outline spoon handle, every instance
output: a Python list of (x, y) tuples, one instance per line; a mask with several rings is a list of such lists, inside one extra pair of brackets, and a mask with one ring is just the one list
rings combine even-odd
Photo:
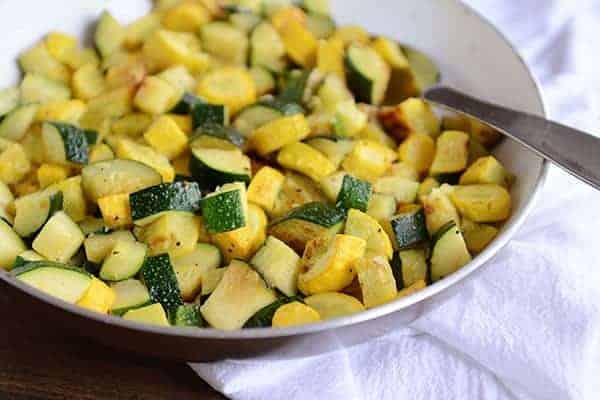
[(491, 126), (564, 169), (579, 179), (600, 190), (600, 139), (580, 131), (548, 120), (540, 117), (495, 105), (479, 100), (447, 87), (434, 87), (425, 92), (424, 99), (456, 112), (465, 114)]

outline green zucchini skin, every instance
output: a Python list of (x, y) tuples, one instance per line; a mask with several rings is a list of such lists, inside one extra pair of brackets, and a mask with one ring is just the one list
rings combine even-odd
[(174, 313), (183, 302), (175, 273), (168, 254), (151, 257), (147, 257), (140, 271), (140, 275), (149, 292), (152, 302), (160, 303), (169, 314)]
[(403, 249), (409, 248), (426, 241), (429, 239), (428, 232), (426, 228), (425, 215), (423, 208), (416, 209), (418, 210), (394, 216), (391, 221), (392, 228), (398, 248)]
[(347, 210), (352, 209), (357, 209), (361, 211), (366, 212), (372, 192), (372, 187), (369, 182), (361, 180), (350, 175), (345, 175), (343, 180), (342, 187), (338, 195), (336, 203), (336, 207)]
[(257, 104), (263, 106), (276, 110), (280, 112), (284, 116), (290, 116), (303, 113), (306, 111), (304, 109), (299, 103), (287, 100), (285, 97), (280, 97), (278, 98), (270, 98), (262, 100)]
[(369, 104), (373, 103), (372, 95), (374, 82), (370, 79), (361, 73), (361, 71), (356, 68), (349, 55), (345, 55), (344, 61), (346, 69), (347, 83), (348, 87), (355, 96), (357, 102), (361, 102)]
[(132, 216), (133, 221), (138, 221), (165, 211), (182, 211), (195, 212), (199, 210), (202, 193), (197, 183), (193, 182), (180, 182), (167, 183), (161, 184), (130, 194), (129, 198)]
[(59, 191), (49, 196), (49, 205), (48, 212), (45, 219), (44, 218), (43, 223), (30, 233), (23, 237), (27, 241), (32, 241), (39, 233), (42, 229), (46, 223), (55, 213), (63, 210), (63, 197), (64, 199), (63, 192)]
[(268, 327), (272, 326), (272, 320), (274, 315), (278, 308), (286, 304), (291, 303), (296, 301), (303, 302), (303, 297), (299, 296), (295, 296), (291, 297), (283, 297), (268, 305), (264, 307), (254, 314), (244, 325), (243, 329), (254, 328), (261, 328)]
[(172, 113), (180, 115), (191, 114), (193, 107), (197, 105), (206, 103), (202, 99), (190, 93), (185, 93), (177, 105), (172, 109)]
[(289, 220), (297, 219), (309, 222), (328, 228), (329, 228), (345, 220), (345, 212), (339, 209), (320, 202), (311, 202), (293, 209), (287, 214), (278, 220), (274, 221), (271, 226), (276, 225)]
[(229, 171), (223, 171), (215, 168), (205, 163), (202, 159), (202, 149), (192, 149), (192, 157), (190, 158), (189, 169), (195, 181), (200, 185), (202, 189), (208, 191), (224, 184), (236, 182), (241, 182), (248, 184), (251, 179), (251, 169), (246, 170), (242, 173), (238, 173)]
[(207, 325), (202, 316), (200, 310), (199, 305), (195, 304), (186, 304), (178, 306), (172, 318), (173, 325), (183, 327), (206, 327)]
[(93, 145), (98, 143), (99, 136), (98, 132), (97, 132), (93, 130), (84, 130), (84, 133), (89, 145)]
[(214, 124), (222, 126), (228, 125), (229, 119), (227, 109), (227, 107), (223, 105), (217, 105), (201, 103), (199, 104), (194, 104), (191, 110), (192, 124), (193, 129), (209, 124)]
[[(393, 257), (390, 263), (395, 280), (398, 292), (399, 291), (414, 284), (415, 278), (422, 279), (429, 283), (430, 281), (430, 270), (429, 266), (425, 263), (426, 269), (425, 271), (421, 271), (422, 273), (415, 276), (415, 271), (407, 270), (407, 267), (402, 260), (402, 250), (394, 252)], [(407, 282), (406, 275), (408, 274), (409, 278)]]
[(73, 125), (56, 122), (50, 122), (50, 124), (56, 128), (62, 138), (64, 145), (66, 160), (70, 162), (83, 165), (88, 164), (89, 158), (89, 150), (88, 133), (85, 131)]
[(399, 251), (395, 251), (393, 254), (392, 260), (390, 261), (390, 265), (392, 269), (393, 275), (395, 279), (396, 285), (398, 291), (402, 290), (405, 286), (403, 277), (402, 268), (402, 260)]
[(245, 136), (232, 126), (225, 126), (211, 122), (206, 124), (202, 125), (195, 129), (194, 133), (190, 139), (190, 143), (193, 143), (197, 139), (204, 135), (214, 137), (229, 142), (238, 148), (242, 148), (246, 141)]
[(244, 210), (242, 194), (240, 190), (232, 190), (230, 191), (222, 192), (212, 196), (202, 199), (201, 206), (203, 216), (208, 232), (212, 234), (227, 232), (241, 228), (246, 225), (246, 216)]
[(282, 89), (278, 98), (284, 102), (291, 103), (302, 104), (304, 95), (310, 74), (310, 71), (292, 70), (289, 73), (284, 80)]

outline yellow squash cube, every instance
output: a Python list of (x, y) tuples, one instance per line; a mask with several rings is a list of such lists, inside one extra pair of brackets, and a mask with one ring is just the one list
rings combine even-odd
[(248, 188), (247, 195), (249, 201), (259, 205), (269, 213), (273, 212), (277, 198), (283, 186), (285, 180), (285, 176), (277, 170), (270, 167), (266, 166), (261, 168), (253, 178)]
[(289, 303), (282, 306), (277, 309), (272, 319), (272, 326), (276, 328), (282, 328), (303, 325), (318, 322), (321, 320), (319, 313), (314, 309), (307, 305), (297, 301)]
[(172, 182), (175, 176), (175, 172), (173, 167), (165, 156), (150, 147), (136, 143), (128, 139), (119, 139), (116, 144), (116, 154), (118, 158), (129, 159), (138, 161), (151, 167), (161, 174), (164, 182)]
[(161, 114), (167, 112), (173, 105), (176, 100), (177, 90), (165, 81), (157, 77), (150, 76), (144, 79), (143, 83), (136, 93), (134, 100), (135, 106), (142, 111), (151, 114)]
[(11, 143), (0, 154), (0, 180), (7, 184), (14, 184), (22, 180), (31, 170), (31, 163), (22, 145), (18, 143)]
[(44, 188), (52, 184), (63, 181), (68, 177), (71, 169), (67, 166), (52, 164), (42, 164), (37, 171), (37, 176), (40, 188)]
[(87, 109), (85, 102), (78, 100), (56, 100), (40, 105), (36, 114), (36, 121), (40, 122), (47, 121), (64, 122), (74, 124), (76, 124)]
[(319, 41), (317, 56), (317, 68), (324, 73), (332, 73), (339, 77), (343, 81), (345, 81), (345, 71), (344, 60), (345, 50), (343, 40), (336, 38), (331, 38), (328, 40), (323, 40)]
[(144, 226), (139, 236), (141, 240), (149, 245), (150, 253), (152, 255), (168, 253), (172, 256), (181, 256), (193, 252), (200, 237), (202, 228), (200, 217), (184, 212), (173, 211), (166, 213), (148, 225)]
[(191, 73), (199, 73), (206, 69), (209, 65), (210, 60), (209, 56), (201, 51), (198, 39), (192, 34), (171, 31), (164, 29), (153, 32), (146, 41), (143, 47), (143, 54), (153, 70), (161, 70), (176, 65), (184, 65)]
[(93, 278), (90, 286), (84, 296), (76, 304), (89, 310), (95, 311), (99, 313), (106, 314), (111, 308), (115, 300), (116, 295), (113, 289), (97, 278)]
[(145, 113), (131, 113), (120, 118), (112, 123), (111, 130), (114, 135), (135, 137), (140, 136), (146, 131), (153, 121), (153, 116)]
[(361, 179), (368, 180), (373, 180), (385, 174), (397, 157), (395, 152), (382, 144), (368, 140), (359, 140), (342, 164), (345, 171)]
[(100, 95), (89, 100), (87, 113), (94, 114), (107, 118), (117, 118), (127, 114), (131, 113), (133, 105), (133, 100), (134, 90), (130, 87), (125, 87), (105, 92)]
[(73, 36), (60, 32), (51, 32), (46, 36), (45, 41), (46, 47), (49, 53), (56, 59), (61, 62), (64, 62), (65, 54), (70, 50), (77, 46), (77, 38)]
[(221, 250), (224, 257), (227, 262), (236, 259), (248, 260), (265, 241), (268, 220), (263, 210), (254, 204), (248, 204), (247, 225), (242, 228), (228, 232), (220, 233), (212, 235), (211, 239)]
[(398, 149), (398, 155), (400, 160), (411, 165), (416, 169), (418, 173), (426, 173), (432, 164), (435, 153), (435, 143), (433, 139), (430, 135), (422, 133), (412, 133), (401, 144)]
[(256, 102), (257, 97), (255, 84), (253, 79), (249, 72), (244, 68), (234, 67), (224, 67), (207, 72), (200, 80), (197, 90), (197, 94), (211, 104), (223, 104), (227, 106), (230, 114), (234, 115), (243, 108)]
[(127, 227), (132, 224), (132, 219), (129, 198), (129, 194), (116, 194), (98, 199), (98, 205), (102, 214), (105, 225), (112, 229)]
[(114, 159), (114, 153), (111, 148), (106, 144), (102, 143), (98, 144), (92, 146), (90, 150), (89, 157), (89, 162), (91, 163), (108, 160)]
[(411, 98), (393, 107), (387, 107), (381, 110), (379, 117), (386, 130), (399, 140), (402, 140), (412, 133), (423, 133), (436, 136), (440, 133), (440, 120), (433, 112), (430, 106), (424, 100), (415, 98)]
[(462, 171), (467, 167), (469, 155), (469, 135), (460, 131), (445, 131), (437, 139), (435, 156), (432, 163), (430, 170), (431, 175), (454, 173)]
[(256, 129), (250, 139), (250, 146), (257, 151), (260, 155), (264, 156), (282, 148), (287, 145), (305, 139), (310, 133), (310, 128), (303, 114), (296, 114), (296, 115), (284, 117), (270, 122)]
[(296, 171), (308, 176), (315, 181), (319, 182), (326, 177), (331, 174), (336, 170), (335, 165), (319, 151), (308, 145), (300, 142), (296, 142), (285, 146), (279, 153), (277, 160), (280, 165), (288, 169)]
[(367, 255), (356, 264), (357, 273), (362, 293), (363, 303), (368, 308), (372, 308), (385, 303), (395, 300), (397, 295), (397, 291), (396, 282), (390, 265), (386, 257), (378, 255)]
[(182, 2), (171, 9), (167, 10), (162, 20), (163, 26), (172, 31), (187, 32), (196, 33), (201, 26), (210, 20), (211, 16), (207, 9), (202, 4), (186, 1), (188, 2)]
[(75, 97), (82, 100), (89, 100), (101, 94), (105, 89), (105, 83), (104, 76), (97, 65), (93, 63), (88, 63), (76, 70), (73, 75), (71, 86)]
[(172, 118), (168, 116), (161, 116), (150, 126), (144, 135), (144, 138), (149, 145), (156, 150), (164, 155), (171, 160), (177, 157), (185, 151), (187, 147), (188, 139), (186, 135)]

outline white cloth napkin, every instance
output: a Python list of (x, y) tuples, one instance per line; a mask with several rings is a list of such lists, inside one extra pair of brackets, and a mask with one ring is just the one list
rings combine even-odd
[[(600, 194), (553, 167), (535, 210), (515, 239), (494, 259), (485, 271), (469, 283), (462, 292), (439, 308), (428, 312), (408, 328), (359, 346), (320, 356), (291, 361), (236, 360), (192, 365), (196, 372), (217, 390), (234, 399), (416, 399), (549, 399), (600, 399), (600, 259), (599, 254)], [(600, 133), (600, 37), (600, 2), (596, 0), (469, 0), (471, 4), (489, 18), (517, 44), (543, 85), (551, 115), (554, 119)]]

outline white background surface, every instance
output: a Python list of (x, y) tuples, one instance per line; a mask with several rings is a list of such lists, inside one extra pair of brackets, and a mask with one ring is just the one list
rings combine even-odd
[[(237, 361), (193, 365), (197, 372), (213, 386), (234, 399), (522, 399), (577, 399), (594, 400), (600, 397), (600, 259), (597, 254), (600, 217), (600, 195), (553, 167), (539, 204), (517, 237), (492, 261), (490, 266), (451, 301), (415, 322), (412, 327), (346, 351), (289, 362)], [(551, 117), (595, 133), (600, 131), (600, 0), (471, 0), (467, 2), (494, 22), (518, 47), (542, 84)]]

